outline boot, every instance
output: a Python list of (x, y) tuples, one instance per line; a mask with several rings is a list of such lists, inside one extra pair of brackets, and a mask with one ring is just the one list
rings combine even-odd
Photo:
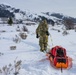
[(42, 52), (44, 52), (44, 50), (42, 49), (39, 50)]
[(47, 47), (44, 47), (44, 51), (47, 51)]

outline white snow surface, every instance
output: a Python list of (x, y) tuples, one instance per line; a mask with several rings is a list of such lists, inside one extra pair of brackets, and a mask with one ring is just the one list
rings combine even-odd
[[(65, 36), (62, 35), (62, 30), (60, 25), (60, 27), (58, 26), (53, 27), (61, 30), (61, 32), (58, 32), (50, 29), (52, 28), (49, 24), (49, 31), (51, 35), (51, 38), (50, 35), (48, 40), (50, 41), (48, 43), (50, 47), (50, 49), (54, 46), (58, 46), (57, 45), (61, 46), (65, 48), (67, 52), (67, 55), (71, 57), (73, 59), (72, 63), (73, 61), (73, 65), (71, 69), (67, 69), (63, 70), (62, 74), (60, 69), (58, 69), (58, 70), (52, 67), (50, 64), (49, 60), (46, 60), (47, 56), (46, 58), (46, 53), (40, 52), (39, 41), (40, 40), (36, 38), (36, 36), (35, 32), (38, 25), (27, 26), (27, 27), (29, 31), (29, 32), (25, 34), (27, 34), (27, 38), (24, 40), (21, 39), (21, 41), (22, 42), (16, 43), (12, 41), (15, 36), (15, 35), (19, 35), (19, 32), (16, 31), (17, 25), (10, 26), (6, 25), (4, 25), (0, 24), (0, 52), (4, 54), (0, 56), (0, 69), (4, 66), (9, 64), (11, 64), (9, 63), (14, 64), (14, 61), (15, 59), (20, 60), (22, 61), (21, 68), (18, 75), (76, 75), (76, 58), (75, 60), (76, 56), (76, 32), (73, 30), (69, 30), (69, 32), (68, 30), (69, 34)], [(10, 50), (10, 46), (15, 46), (17, 47), (16, 50)], [(23, 25), (21, 24), (18, 26), (22, 27)], [(41, 61), (42, 59), (46, 59), (45, 60)], [(8, 75), (13, 75), (12, 73)], [(4, 31), (6, 32), (1, 32)], [(51, 40), (52, 38), (52, 42)], [(53, 46), (52, 45), (53, 43)]]

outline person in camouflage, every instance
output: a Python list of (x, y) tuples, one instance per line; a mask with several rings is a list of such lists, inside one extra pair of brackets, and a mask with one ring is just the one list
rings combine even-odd
[(36, 38), (39, 38), (40, 51), (42, 51), (42, 52), (47, 50), (48, 40), (49, 33), (48, 30), (48, 25), (46, 20), (43, 20), (39, 25), (36, 30)]

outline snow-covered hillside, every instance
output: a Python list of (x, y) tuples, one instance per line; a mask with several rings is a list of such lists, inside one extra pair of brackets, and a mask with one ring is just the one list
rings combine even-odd
[(75, 14), (76, 8), (75, 9), (76, 5), (76, 0), (46, 0), (48, 1), (44, 0), (46, 1), (42, 0), (31, 0), (33, 1), (29, 0), (22, 0), (24, 1), (20, 0), (0, 0), (0, 3), (2, 3), (10, 5), (14, 7), (21, 8), (19, 9), (25, 10), (27, 10), (25, 9), (35, 12), (39, 13), (37, 12), (48, 12), (46, 11), (51, 12), (53, 12), (62, 13), (69, 16), (76, 17), (76, 12)]
[[(0, 4), (0, 18), (6, 18), (10, 17), (10, 16), (17, 20), (17, 21), (20, 20), (18, 21), (23, 20), (21, 21), (30, 20), (36, 22), (37, 22), (45, 18), (46, 20), (47, 18), (47, 20), (51, 25), (52, 22), (57, 23), (58, 21), (61, 25), (62, 23), (65, 19), (69, 19), (73, 21), (75, 24), (76, 22), (76, 18), (72, 17), (70, 17), (71, 15), (70, 16), (66, 15), (65, 16), (63, 12), (63, 14), (61, 13), (53, 12), (49, 12), (49, 10), (44, 12), (40, 12), (42, 11), (35, 13), (37, 12), (32, 12), (29, 10), (22, 10), (18, 8), (13, 7), (8, 5), (2, 4)], [(4, 19), (2, 19), (2, 20), (3, 20)]]
[[(49, 43), (48, 43), (50, 47), (51, 50), (52, 47), (58, 45), (63, 47), (66, 48), (67, 51), (67, 55), (71, 57), (73, 60), (73, 65), (71, 69), (67, 69), (63, 70), (63, 73), (61, 73), (61, 70), (58, 70), (52, 67), (50, 64), (49, 60), (46, 60), (47, 59), (45, 58), (47, 58), (45, 53), (41, 52), (40, 53), (39, 46), (39, 39), (36, 38), (36, 36), (35, 31), (38, 25), (35, 25), (27, 26), (29, 32), (26, 32), (27, 36), (28, 37), (24, 40), (19, 37), (20, 38), (20, 42), (16, 43), (13, 41), (13, 37), (14, 39), (16, 34), (17, 35), (19, 36), (19, 33), (21, 33), (16, 31), (17, 25), (14, 24), (13, 26), (9, 26), (0, 24), (0, 53), (1, 51), (0, 55), (0, 75), (6, 75), (6, 73), (8, 73), (8, 71), (2, 71), (3, 69), (2, 68), (7, 65), (8, 68), (10, 63), (11, 64), (13, 65), (11, 67), (9, 71), (10, 71), (10, 74), (7, 74), (8, 75), (14, 75), (15, 69), (15, 62), (19, 60), (23, 61), (21, 63), (21, 67), (19, 71), (19, 74), (17, 75), (65, 75), (63, 74), (68, 75), (75, 75), (76, 73), (76, 58), (75, 60), (76, 56), (76, 41), (75, 43), (76, 39), (76, 32), (73, 30), (68, 31), (69, 34), (65, 36), (62, 35), (62, 31), (63, 32), (61, 28), (62, 28), (61, 26), (59, 27), (57, 26), (53, 27), (49, 25), (49, 31), (51, 35), (51, 38), (49, 35)], [(54, 28), (58, 29), (57, 28), (61, 30), (61, 32), (58, 32), (50, 29)], [(10, 46), (16, 46), (16, 49), (14, 50), (10, 50)], [(21, 29), (23, 25), (22, 24), (18, 25), (20, 26)], [(44, 61), (41, 59), (45, 59)], [(13, 67), (13, 70), (10, 70), (12, 69)], [(51, 40), (52, 38), (52, 42)], [(53, 42), (53, 46), (52, 45)], [(1, 70), (2, 72), (1, 74)]]

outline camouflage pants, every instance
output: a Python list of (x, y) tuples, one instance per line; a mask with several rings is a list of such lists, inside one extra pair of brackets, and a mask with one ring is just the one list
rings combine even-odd
[(46, 51), (47, 50), (48, 40), (48, 36), (40, 36), (39, 40), (40, 50), (41, 51)]

